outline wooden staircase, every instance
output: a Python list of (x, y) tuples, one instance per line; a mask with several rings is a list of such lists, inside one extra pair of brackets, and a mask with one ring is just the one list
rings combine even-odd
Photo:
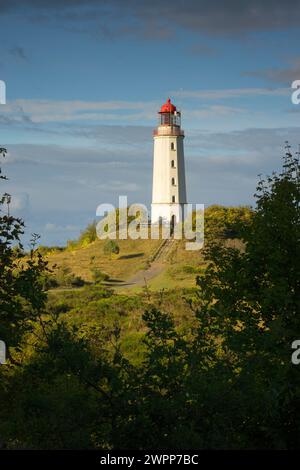
[(168, 239), (163, 240), (156, 251), (152, 257), (150, 261), (151, 264), (155, 262), (161, 262), (166, 261), (167, 257), (172, 249), (173, 249), (177, 241), (172, 238), (168, 238)]

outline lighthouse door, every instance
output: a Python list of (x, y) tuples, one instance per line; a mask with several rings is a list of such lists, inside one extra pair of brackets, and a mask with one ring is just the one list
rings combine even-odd
[(171, 218), (170, 229), (170, 233), (173, 234), (175, 225), (176, 223), (176, 216), (174, 215), (173, 214)]

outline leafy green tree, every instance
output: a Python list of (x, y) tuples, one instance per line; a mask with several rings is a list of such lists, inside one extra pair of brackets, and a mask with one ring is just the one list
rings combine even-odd
[[(219, 243), (210, 244), (206, 253), (210, 264), (204, 276), (198, 278), (198, 284), (201, 290), (203, 302), (200, 315), (208, 317), (211, 324), (211, 330), (218, 333), (222, 339), (223, 354), (227, 361), (228, 372), (231, 368), (231, 387), (236, 398), (236, 413), (239, 418), (239, 433), (244, 436), (246, 445), (270, 447), (298, 447), (300, 443), (300, 429), (299, 412), (300, 406), (298, 370), (291, 363), (291, 342), (300, 336), (300, 198), (299, 159), (291, 154), (290, 147), (287, 145), (282, 172), (259, 182), (256, 194), (257, 203), (254, 215), (243, 231), (242, 236), (245, 246), (245, 251), (225, 247)], [(242, 389), (245, 396), (239, 395)]]
[[(8, 364), (0, 366), (0, 422), (2, 414), (8, 408), (6, 403), (11, 371), (11, 367), (17, 366), (18, 362), (14, 352), (16, 348), (20, 348), (23, 337), (34, 329), (34, 323), (40, 319), (45, 306), (46, 295), (43, 289), (43, 275), (48, 271), (47, 264), (35, 249), (38, 236), (33, 233), (30, 254), (25, 254), (20, 240), (25, 225), (22, 220), (11, 215), (10, 210), (11, 196), (5, 192), (0, 200), (0, 339), (5, 341), (8, 359)], [(0, 153), (3, 158), (6, 154), (6, 150), (1, 148)], [(7, 180), (0, 170), (0, 180)], [(0, 437), (0, 447), (6, 439)], [(0, 436), (4, 435), (4, 429), (0, 429)]]
[[(7, 447), (13, 449), (65, 449), (90, 448), (94, 447), (93, 438), (96, 426), (101, 420), (101, 405), (97, 394), (92, 385), (96, 368), (96, 364), (84, 339), (78, 337), (75, 330), (67, 329), (63, 322), (53, 320), (36, 325), (34, 336), (28, 336), (26, 343), (22, 344), (21, 361), (12, 367), (6, 381), (6, 391), (2, 396), (5, 400), (5, 405), (0, 410), (0, 433), (4, 438)], [(97, 380), (94, 385), (97, 389)]]
[[(205, 238), (207, 242), (216, 238), (224, 239), (233, 238), (240, 238), (243, 228), (250, 223), (254, 212), (249, 206), (231, 207), (216, 205), (212, 205), (204, 210), (204, 222)], [(193, 216), (193, 223), (195, 226), (195, 220), (197, 215), (194, 211)]]
[(86, 247), (97, 239), (96, 227), (96, 223), (95, 221), (91, 223), (81, 232), (81, 233), (78, 239), (72, 240), (68, 240), (67, 245), (67, 249), (72, 251), (73, 250), (82, 247)]
[[(38, 237), (34, 234), (32, 238), (32, 244), (29, 256), (24, 256), (23, 247), (20, 238), (23, 233), (24, 224), (22, 220), (10, 214), (10, 206), (11, 196), (6, 193), (4, 193), (0, 200), (0, 338), (6, 342), (9, 351), (11, 347), (16, 345), (24, 332), (31, 328), (31, 322), (40, 316), (45, 304), (46, 296), (42, 288), (41, 274), (47, 270), (47, 264), (39, 253), (35, 249), (36, 242)], [(2, 156), (5, 157), (6, 149), (1, 149)], [(8, 179), (0, 173), (0, 178), (3, 180)]]
[(91, 223), (86, 227), (86, 228), (80, 235), (78, 242), (79, 245), (82, 246), (86, 246), (93, 242), (97, 239), (96, 227), (96, 223), (95, 221)]

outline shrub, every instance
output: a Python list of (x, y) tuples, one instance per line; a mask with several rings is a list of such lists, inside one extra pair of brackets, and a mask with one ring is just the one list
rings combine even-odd
[(103, 250), (105, 255), (109, 255), (111, 259), (112, 254), (119, 254), (120, 248), (119, 250), (119, 245), (113, 240), (107, 240), (104, 245), (104, 246)]
[[(253, 216), (254, 212), (249, 206), (232, 207), (228, 207), (220, 205), (213, 205), (204, 210), (204, 224), (205, 238), (208, 239), (220, 238), (227, 239), (237, 238), (241, 237), (242, 228), (249, 224)], [(196, 212), (193, 212), (193, 226), (195, 226)]]
[(57, 284), (57, 286), (66, 287), (79, 287), (84, 286), (85, 282), (80, 276), (76, 276), (74, 275), (69, 267), (65, 265), (61, 265), (54, 274), (54, 278)]
[(103, 272), (98, 268), (96, 267), (92, 267), (91, 270), (92, 278), (95, 284), (100, 283), (102, 283), (101, 282), (109, 280), (109, 275)]

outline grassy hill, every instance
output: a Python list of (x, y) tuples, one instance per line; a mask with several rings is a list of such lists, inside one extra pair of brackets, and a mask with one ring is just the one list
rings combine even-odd
[(120, 249), (119, 254), (104, 255), (104, 240), (96, 240), (85, 246), (49, 253), (47, 257), (50, 267), (54, 269), (54, 273), (65, 267), (72, 273), (87, 282), (93, 282), (93, 269), (97, 268), (108, 275), (109, 279), (104, 283), (120, 290), (135, 291), (141, 290), (145, 284), (144, 276), (147, 280), (147, 286), (155, 291), (164, 288), (187, 287), (195, 286), (195, 279), (196, 275), (204, 264), (203, 257), (201, 251), (197, 252), (185, 250), (185, 244), (184, 240), (170, 242), (167, 250), (161, 251), (165, 242), (161, 240), (117, 240)]
[[(64, 249), (43, 249), (54, 277), (65, 271), (68, 276), (80, 278), (86, 285), (76, 288), (62, 284), (48, 291), (48, 309), (66, 320), (68, 324), (73, 325), (85, 336), (99, 338), (114, 330), (116, 324), (120, 327), (122, 351), (129, 360), (139, 362), (143, 356), (144, 346), (145, 324), (142, 320), (142, 315), (149, 306), (153, 305), (172, 315), (179, 330), (187, 331), (194, 317), (193, 312), (190, 307), (190, 301), (197, 302), (196, 276), (205, 270), (207, 264), (201, 251), (186, 251), (186, 240), (130, 240), (116, 240), (120, 251), (116, 254), (107, 253), (105, 249), (106, 240), (98, 240), (95, 231), (95, 227), (92, 223), (76, 240), (69, 242)], [(239, 239), (229, 237), (237, 234), (235, 227), (237, 218), (241, 218), (239, 209), (230, 210), (215, 205), (207, 212), (206, 231), (207, 239), (220, 235), (226, 244), (242, 247)], [(93, 274), (95, 269), (107, 275), (100, 282), (96, 282)], [(232, 217), (232, 211), (235, 217), (227, 223), (228, 216)]]
[[(104, 253), (105, 241), (98, 239), (90, 243), (66, 249), (49, 252), (47, 259), (55, 274), (63, 269), (74, 275), (79, 277), (89, 284), (80, 288), (60, 287), (48, 290), (48, 307), (50, 312), (56, 312), (70, 324), (90, 335), (102, 335), (106, 331), (112, 331), (116, 323), (120, 326), (122, 350), (126, 357), (135, 362), (139, 362), (143, 355), (143, 340), (145, 332), (145, 325), (141, 318), (148, 305), (158, 305), (174, 316), (178, 327), (186, 329), (194, 317), (186, 301), (194, 296), (194, 291), (196, 275), (205, 267), (202, 251), (186, 251), (184, 240), (118, 240), (119, 254), (108, 255)], [(109, 278), (100, 283), (94, 283), (92, 274), (94, 267), (107, 274)]]
[[(105, 284), (113, 288), (119, 293), (126, 292), (127, 294), (139, 292), (146, 286), (152, 290), (187, 288), (195, 286), (195, 277), (206, 267), (202, 251), (186, 251), (185, 240), (168, 240), (136, 239), (117, 240), (118, 253), (106, 253), (107, 240), (101, 240), (97, 238), (95, 223), (91, 223), (80, 235), (78, 240), (69, 241), (65, 249), (44, 249), (50, 266), (54, 269), (54, 275), (62, 272), (86, 282), (90, 283), (95, 281), (95, 271), (106, 277)], [(252, 210), (248, 207), (227, 207), (215, 205), (205, 209), (205, 240), (222, 238), (226, 244), (239, 245), (240, 226), (246, 226), (253, 214)]]

